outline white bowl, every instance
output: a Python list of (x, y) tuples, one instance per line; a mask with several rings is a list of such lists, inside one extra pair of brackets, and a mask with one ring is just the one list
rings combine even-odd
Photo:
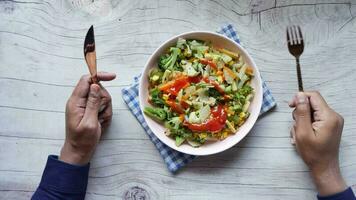
[(161, 46), (158, 47), (150, 57), (145, 66), (142, 74), (139, 86), (139, 95), (140, 107), (142, 112), (146, 106), (151, 106), (148, 102), (148, 85), (149, 87), (148, 74), (150, 69), (158, 66), (159, 57), (164, 54), (167, 49), (172, 46), (175, 46), (178, 38), (193, 39), (197, 39), (205, 41), (210, 41), (214, 45), (225, 48), (231, 51), (240, 53), (248, 64), (253, 67), (255, 75), (251, 81), (251, 85), (254, 89), (255, 93), (254, 97), (250, 105), (249, 111), (251, 114), (244, 124), (240, 127), (236, 134), (232, 135), (221, 141), (209, 142), (197, 148), (195, 148), (185, 143), (178, 147), (175, 144), (175, 140), (165, 135), (165, 127), (144, 114), (144, 118), (152, 132), (165, 144), (174, 149), (180, 152), (193, 155), (208, 155), (221, 152), (230, 148), (240, 141), (249, 133), (256, 121), (259, 115), (262, 102), (263, 91), (262, 90), (262, 83), (259, 71), (251, 56), (238, 44), (232, 40), (226, 37), (216, 33), (204, 31), (195, 31), (181, 34), (173, 37), (164, 42)]

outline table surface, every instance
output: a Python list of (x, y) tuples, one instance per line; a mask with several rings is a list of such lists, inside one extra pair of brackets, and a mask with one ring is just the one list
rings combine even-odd
[[(356, 103), (356, 30), (356, 1), (330, 0), (326, 1), (310, 0), (301, 1), (275, 0), (202, 1), (190, 0), (164, 1), (146, 0), (97, 1), (89, 5), (81, 5), (67, 1), (30, 0), (26, 1), (0, 0), (0, 171), (0, 199), (29, 199), (39, 182), (48, 154), (59, 154), (64, 137), (64, 110), (66, 101), (81, 75), (87, 72), (82, 50), (84, 37), (89, 26), (94, 23), (95, 27), (99, 70), (118, 73), (117, 80), (105, 84), (113, 98), (114, 115), (112, 125), (100, 143), (91, 164), (90, 176), (86, 199), (127, 199), (137, 198), (148, 199), (256, 199), (314, 199), (316, 192), (306, 167), (290, 144), (289, 131), (292, 121), (287, 102), (297, 90), (297, 83), (294, 58), (287, 51), (285, 39), (285, 26), (291, 24), (302, 25), (306, 43), (305, 50), (301, 58), (304, 85), (307, 90), (319, 90), (333, 108), (344, 116), (345, 122), (340, 151), (340, 165), (347, 183), (356, 189), (356, 119), (354, 114)], [(130, 85), (134, 76), (139, 74), (150, 54), (164, 41), (173, 35), (192, 30), (214, 30), (228, 22), (235, 25), (245, 48), (252, 55), (279, 105), (274, 110), (260, 119), (246, 138), (233, 148), (217, 155), (199, 158), (174, 175), (170, 173), (156, 149), (122, 100), (121, 89)]]

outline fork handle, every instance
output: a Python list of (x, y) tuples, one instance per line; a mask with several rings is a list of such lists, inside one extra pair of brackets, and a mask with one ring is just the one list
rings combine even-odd
[(303, 92), (303, 87), (302, 76), (300, 67), (299, 58), (300, 57), (296, 57), (296, 67), (297, 73), (298, 83), (299, 91)]

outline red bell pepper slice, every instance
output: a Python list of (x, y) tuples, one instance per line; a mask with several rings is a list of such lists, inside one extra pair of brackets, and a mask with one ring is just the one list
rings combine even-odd
[(214, 108), (211, 112), (211, 118), (200, 124), (193, 124), (186, 121), (184, 121), (184, 125), (188, 127), (188, 129), (193, 130), (191, 131), (201, 132), (205, 131), (209, 132), (214, 133), (221, 131), (224, 128), (227, 117), (226, 111), (225, 110), (222, 105), (218, 105), (218, 106)]
[(204, 64), (205, 65), (210, 65), (212, 68), (217, 69), (217, 65), (211, 60), (205, 59), (200, 59), (200, 63)]
[(180, 90), (185, 88), (189, 86), (190, 85), (189, 80), (187, 76), (181, 76), (174, 80), (168, 82), (163, 85), (159, 86), (159, 89), (164, 92), (167, 93), (171, 94), (175, 96), (177, 96), (177, 95)]
[(225, 93), (224, 89), (222, 89), (216, 81), (209, 80), (206, 76), (204, 79), (203, 77), (203, 81), (210, 84), (214, 86), (214, 87), (220, 94), (224, 95)]
[(171, 100), (167, 100), (166, 103), (169, 105), (172, 110), (173, 111), (179, 114), (183, 114), (184, 112), (184, 111), (180, 105), (175, 102)]

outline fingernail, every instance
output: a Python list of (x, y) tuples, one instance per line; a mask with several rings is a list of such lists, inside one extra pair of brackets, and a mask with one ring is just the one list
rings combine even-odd
[(297, 95), (297, 100), (298, 104), (301, 104), (309, 102), (308, 101), (307, 97), (305, 97), (307, 96), (303, 94), (305, 93), (299, 92)]
[(91, 87), (91, 91), (94, 93), (99, 93), (100, 89), (100, 86), (97, 84), (92, 84)]
[(290, 107), (293, 103), (293, 98), (292, 100), (288, 101), (288, 104)]

